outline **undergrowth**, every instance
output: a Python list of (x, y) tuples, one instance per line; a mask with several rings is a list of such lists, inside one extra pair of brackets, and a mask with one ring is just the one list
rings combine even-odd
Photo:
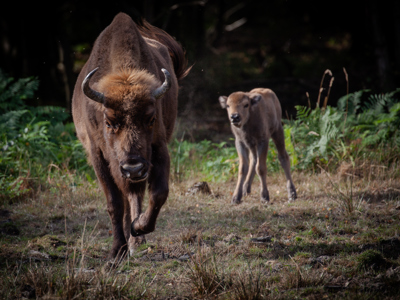
[[(336, 107), (328, 105), (329, 92), (333, 82), (331, 77), (328, 89), (323, 88), (325, 75), (332, 73), (327, 69), (321, 82), (320, 94), (314, 109), (310, 103), (308, 107), (298, 106), (296, 119), (284, 121), (285, 142), (291, 161), (292, 170), (319, 172), (321, 168), (329, 172), (335, 172), (344, 163), (348, 163), (354, 169), (368, 162), (370, 166), (374, 164), (385, 167), (399, 164), (400, 142), (400, 102), (398, 97), (400, 89), (384, 94), (375, 95), (366, 90), (350, 93), (340, 98)], [(0, 193), (2, 199), (13, 199), (50, 185), (56, 177), (73, 188), (83, 180), (93, 182), (95, 178), (93, 170), (87, 163), (83, 147), (76, 137), (70, 114), (64, 108), (51, 106), (41, 107), (30, 106), (29, 102), (34, 96), (39, 84), (37, 78), (28, 78), (16, 80), (8, 77), (0, 71)], [(194, 143), (181, 139), (175, 139), (170, 143), (171, 167), (172, 178), (177, 181), (195, 177), (207, 182), (225, 182), (236, 177), (238, 166), (238, 156), (231, 140), (216, 143), (206, 140)], [(270, 142), (270, 148), (267, 159), (269, 172), (277, 172), (281, 169), (274, 144)], [(329, 91), (320, 108), (321, 96), (324, 90)], [(368, 101), (362, 101), (366, 96)]]
[[(0, 162), (0, 193), (2, 198), (15, 198), (31, 192), (39, 187), (51, 182), (53, 177), (63, 177), (72, 184), (78, 179), (78, 175), (84, 175), (88, 179), (94, 178), (93, 172), (86, 162), (86, 157), (81, 144), (76, 138), (74, 125), (70, 120), (70, 115), (64, 108), (52, 106), (33, 107), (28, 104), (38, 87), (39, 81), (35, 78), (29, 78), (16, 80), (9, 78), (0, 70), (0, 149), (1, 153)], [(72, 179), (70, 175), (74, 175)]]
[(343, 161), (349, 161), (353, 163), (360, 159), (377, 161), (385, 163), (392, 163), (398, 161), (400, 144), (400, 101), (396, 97), (400, 91), (399, 89), (393, 92), (379, 95), (369, 95), (367, 103), (362, 104), (361, 99), (367, 90), (359, 91), (340, 98), (337, 107), (328, 106), (312, 109), (310, 107), (296, 106), (297, 112), (297, 120), (287, 121), (286, 126), (291, 129), (293, 143), (298, 163), (296, 167), (303, 170), (309, 169), (319, 165), (326, 167), (336, 167)]

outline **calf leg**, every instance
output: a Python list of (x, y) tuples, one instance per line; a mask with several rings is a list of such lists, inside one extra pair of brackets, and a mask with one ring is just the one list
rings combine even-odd
[(153, 166), (148, 180), (149, 188), (149, 204), (145, 212), (137, 217), (136, 218), (131, 225), (131, 234), (135, 237), (152, 232), (154, 231), (157, 218), (162, 206), (166, 201), (168, 196), (169, 190), (168, 182), (169, 178), (170, 160), (166, 145), (161, 146), (153, 146), (152, 161)]
[(243, 193), (243, 187), (244, 181), (248, 172), (249, 164), (249, 152), (245, 145), (241, 142), (236, 139), (235, 143), (239, 158), (239, 171), (237, 184), (234, 193), (232, 200), (232, 204), (238, 204), (242, 201), (241, 200)]
[(257, 163), (256, 167), (257, 173), (260, 178), (260, 182), (261, 190), (260, 194), (261, 202), (265, 204), (269, 202), (269, 194), (266, 181), (267, 171), (267, 167), (266, 162), (268, 150), (269, 142), (268, 140), (267, 140), (260, 143), (259, 144), (257, 148)]
[(250, 154), (250, 168), (245, 180), (243, 187), (244, 193), (244, 195), (252, 193), (251, 192), (251, 187), (255, 174), (256, 165), (257, 161), (257, 155), (255, 151), (252, 151), (248, 154)]
[(294, 201), (297, 197), (296, 189), (292, 180), (290, 169), (290, 160), (287, 152), (285, 148), (285, 141), (284, 134), (282, 126), (280, 126), (280, 127), (272, 136), (274, 142), (278, 151), (278, 158), (283, 169), (286, 177), (286, 183), (289, 201)]

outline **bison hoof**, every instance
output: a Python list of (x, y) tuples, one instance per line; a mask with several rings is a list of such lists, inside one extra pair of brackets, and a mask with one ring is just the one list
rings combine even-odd
[(125, 257), (128, 249), (126, 244), (121, 247), (119, 246), (113, 246), (111, 251), (109, 255), (109, 259), (113, 260), (118, 261)]
[[(155, 230), (155, 226), (151, 226), (151, 224), (146, 226), (142, 226), (142, 229), (137, 230), (136, 228), (135, 230), (135, 223), (137, 223), (139, 219), (139, 217), (138, 217), (132, 222), (131, 227), (131, 235), (134, 237), (136, 237), (144, 235), (152, 232)], [(138, 227), (137, 225), (136, 227)]]
[(145, 233), (139, 230), (140, 231), (136, 231), (135, 228), (135, 222), (137, 222), (138, 218), (136, 218), (131, 224), (131, 234), (133, 237), (137, 237), (142, 235), (145, 234)]

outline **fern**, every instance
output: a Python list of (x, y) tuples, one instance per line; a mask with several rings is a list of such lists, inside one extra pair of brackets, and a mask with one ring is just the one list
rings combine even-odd
[(328, 150), (329, 144), (332, 139), (338, 139), (340, 138), (341, 126), (340, 122), (343, 118), (343, 113), (338, 112), (333, 108), (328, 106), (322, 116), (320, 122), (320, 133), (321, 137), (318, 143), (319, 152), (322, 156), (326, 156)]
[(400, 92), (400, 88), (390, 93), (380, 94), (370, 95), (370, 96), (365, 106), (365, 110), (379, 114), (386, 113), (388, 108), (392, 106), (396, 103), (394, 96), (396, 93)]
[[(334, 162), (333, 158), (353, 160), (360, 155), (374, 155), (374, 151), (379, 151), (386, 147), (400, 147), (400, 103), (396, 97), (400, 89), (390, 93), (378, 95), (370, 95), (367, 102), (362, 105), (362, 99), (368, 90), (359, 91), (340, 98), (338, 102), (337, 108), (327, 106), (325, 110), (318, 108), (313, 110), (302, 106), (297, 106), (297, 117), (295, 121), (287, 122), (294, 138), (295, 151), (298, 158), (298, 168), (305, 169), (316, 163)], [(360, 142), (352, 144), (356, 140)], [(339, 164), (340, 160), (335, 162)]]
[(11, 198), (22, 194), (18, 184), (24, 176), (27, 180), (34, 178), (43, 184), (52, 171), (56, 168), (48, 168), (51, 163), (59, 166), (61, 170), (74, 169), (78, 172), (83, 172), (90, 177), (86, 172), (92, 172), (87, 165), (86, 158), (83, 148), (78, 141), (74, 133), (74, 127), (72, 123), (64, 124), (70, 117), (64, 108), (48, 106), (42, 107), (34, 107), (27, 105), (26, 101), (32, 98), (38, 87), (38, 80), (34, 78), (28, 78), (16, 80), (9, 78), (0, 70), (0, 193), (0, 200), (4, 195)]
[(34, 95), (39, 86), (39, 81), (34, 77), (19, 79), (15, 81), (13, 78), (8, 78), (4, 72), (0, 70), (0, 113), (2, 113), (14, 110), (20, 110), (25, 108), (26, 106), (25, 102), (22, 100), (31, 99)]
[(339, 111), (347, 113), (347, 115), (354, 115), (359, 111), (360, 107), (361, 99), (364, 93), (369, 92), (369, 90), (361, 90), (339, 98), (338, 102), (337, 107)]

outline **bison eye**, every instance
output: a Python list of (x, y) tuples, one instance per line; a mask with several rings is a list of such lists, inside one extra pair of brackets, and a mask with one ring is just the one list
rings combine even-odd
[(119, 124), (113, 124), (106, 120), (105, 121), (105, 126), (109, 129), (111, 129), (113, 133), (116, 133), (117, 132), (119, 128)]
[(152, 117), (149, 123), (150, 128), (152, 126), (153, 126), (154, 123), (156, 119), (155, 117)]
[(247, 108), (249, 105), (249, 104), (247, 104), (243, 106), (245, 107), (243, 108)]

